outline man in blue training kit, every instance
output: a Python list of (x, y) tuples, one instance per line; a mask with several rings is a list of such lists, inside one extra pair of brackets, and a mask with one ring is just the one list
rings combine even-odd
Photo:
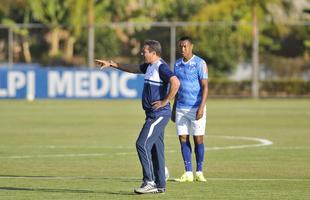
[(196, 176), (195, 180), (198, 181), (205, 182), (206, 180), (203, 174), (204, 146), (203, 141), (203, 137), (205, 133), (206, 119), (206, 102), (208, 91), (208, 71), (206, 63), (203, 59), (193, 54), (193, 43), (191, 37), (182, 37), (179, 41), (179, 46), (182, 57), (175, 62), (174, 71), (180, 82), (180, 87), (174, 102), (172, 116), (172, 121), (175, 121), (177, 134), (180, 142), (182, 155), (185, 166), (185, 173), (175, 181), (182, 182), (192, 182), (194, 179), (191, 158), (192, 150), (189, 135), (193, 135), (195, 145), (196, 167)]
[(132, 73), (144, 73), (144, 87), (142, 97), (142, 103), (146, 116), (145, 122), (136, 142), (136, 147), (142, 168), (143, 172), (143, 183), (139, 188), (135, 188), (134, 192), (139, 194), (154, 193), (164, 193), (166, 188), (165, 171), (164, 142), (164, 130), (171, 116), (171, 110), (169, 101), (173, 99), (179, 88), (179, 81), (169, 67), (160, 56), (161, 54), (161, 46), (159, 42), (154, 40), (147, 40), (144, 44), (142, 54), (144, 57), (145, 63), (138, 65), (122, 65), (112, 61), (100, 60), (96, 60), (96, 63), (102, 67), (112, 67), (124, 71)]

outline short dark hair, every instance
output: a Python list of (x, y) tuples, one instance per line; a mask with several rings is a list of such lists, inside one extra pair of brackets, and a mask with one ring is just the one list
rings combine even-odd
[(151, 52), (155, 51), (156, 55), (160, 56), (162, 52), (162, 48), (160, 42), (159, 42), (155, 40), (146, 40), (144, 43), (144, 45), (148, 45), (149, 47), (150, 52)]
[(180, 38), (179, 41), (186, 41), (186, 40), (190, 42), (192, 45), (193, 43), (193, 41), (191, 37), (187, 36), (184, 36)]

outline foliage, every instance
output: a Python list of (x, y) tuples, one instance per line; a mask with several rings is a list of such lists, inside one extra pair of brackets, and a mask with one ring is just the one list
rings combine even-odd
[(231, 97), (235, 96), (244, 97), (250, 97), (251, 93), (251, 82), (249, 81), (235, 81), (224, 79), (213, 79), (209, 81), (209, 90), (208, 95), (211, 97)]
[(310, 81), (296, 80), (275, 80), (271, 81), (262, 81), (261, 84), (261, 95), (262, 97), (269, 96), (280, 96), (284, 97), (295, 96), (304, 96), (309, 97), (310, 95)]
[[(195, 27), (187, 32), (197, 38), (198, 50), (207, 49), (199, 52), (205, 57), (210, 60), (210, 65), (215, 71), (216, 76), (223, 74), (232, 72), (237, 64), (242, 60), (250, 59), (251, 51), (243, 52), (242, 49), (250, 49), (252, 41), (252, 21), (253, 9), (256, 8), (259, 22), (259, 28), (261, 33), (268, 33), (272, 30), (276, 30), (275, 34), (271, 36), (265, 34), (261, 34), (260, 37), (261, 52), (265, 52), (265, 48), (277, 49), (280, 44), (274, 44), (273, 38), (278, 36), (287, 29), (272, 29), (274, 20), (271, 20), (271, 23), (265, 23), (266, 19), (273, 19), (272, 10), (267, 9), (269, 4), (282, 6), (282, 1), (277, 0), (267, 1), (269, 2), (254, 0), (241, 0), (237, 1), (231, 0), (218, 0), (205, 5), (197, 14), (192, 17), (191, 21), (209, 22), (210, 24), (206, 26)], [(216, 23), (223, 20), (225, 29), (221, 29), (221, 24)], [(222, 47), (220, 52), (217, 47)]]
[[(296, 80), (266, 80), (260, 82), (260, 96), (263, 97), (309, 97), (310, 95), (310, 81)], [(209, 97), (251, 97), (251, 81), (237, 81), (222, 79), (214, 79), (209, 81)]]
[[(284, 57), (302, 59), (308, 63), (309, 59), (310, 43), (309, 38), (310, 26), (293, 26), (284, 24), (290, 20), (290, 16), (296, 16), (296, 11), (292, 6), (297, 1), (289, 0), (271, 0), (265, 1), (255, 0), (144, 0), (54, 0), (2, 0), (0, 6), (0, 23), (14, 28), (14, 38), (26, 42), (32, 40), (29, 48), (35, 59), (41, 57), (46, 60), (56, 58), (60, 61), (77, 64), (85, 64), (87, 57), (87, 29), (90, 23), (88, 15), (93, 15), (95, 19), (95, 44), (96, 56), (136, 57), (145, 38), (154, 38), (162, 42), (165, 50), (165, 58), (169, 57), (170, 41), (170, 35), (169, 28), (152, 27), (147, 24), (155, 21), (166, 22), (176, 22), (180, 21), (205, 23), (203, 26), (177, 27), (177, 37), (189, 35), (194, 39), (195, 45), (194, 52), (206, 59), (210, 68), (210, 77), (221, 77), (233, 72), (238, 63), (247, 62), (251, 59), (253, 7), (257, 10), (258, 25), (260, 33), (259, 38), (259, 51), (262, 59), (268, 55), (275, 58)], [(39, 30), (17, 29), (19, 23), (39, 23), (49, 28), (40, 39), (34, 32)], [(4, 29), (0, 34), (0, 55), (7, 55), (6, 46), (7, 36)], [(269, 65), (268, 60), (260, 59), (261, 64)], [(136, 22), (141, 26), (130, 26), (130, 22)], [(94, 6), (93, 12), (88, 8), (91, 2)], [(297, 20), (303, 20), (308, 18), (291, 18)], [(109, 23), (120, 23), (117, 27)], [(44, 45), (38, 44), (44, 42)], [(13, 61), (21, 61), (17, 59)]]
[[(102, 28), (96, 28), (95, 35), (96, 41), (95, 52), (95, 56), (101, 58), (109, 58), (118, 56), (120, 52), (121, 48), (120, 42), (115, 35), (113, 30), (112, 29)], [(88, 33), (84, 32), (81, 34), (81, 38), (80, 41), (76, 44), (75, 51), (86, 58), (87, 56), (87, 48), (85, 48), (87, 45), (87, 34)]]
[(20, 55), (18, 54), (22, 53), (23, 55), (23, 59), (28, 63), (32, 62), (32, 58), (29, 47), (29, 39), (30, 41), (29, 30), (26, 28), (22, 28), (17, 25), (19, 23), (24, 23), (26, 24), (30, 22), (31, 18), (30, 14), (30, 9), (26, 1), (20, 0), (16, 1), (10, 2), (10, 13), (13, 13), (7, 16), (9, 16), (13, 15), (13, 17), (3, 17), (2, 22), (6, 26), (11, 28), (11, 29), (15, 35), (15, 45), (19, 47), (14, 49), (17, 51), (12, 53), (17, 55), (15, 57), (18, 59)]
[(38, 21), (43, 23), (52, 27), (56, 27), (60, 26), (65, 19), (68, 6), (70, 5), (68, 0), (67, 1), (59, 0), (50, 1), (48, 0), (32, 0), (28, 1), (33, 14), (34, 19), (38, 20)]

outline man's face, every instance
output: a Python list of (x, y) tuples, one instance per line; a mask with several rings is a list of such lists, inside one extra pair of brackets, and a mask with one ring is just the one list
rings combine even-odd
[(187, 40), (183, 40), (185, 41), (180, 41), (179, 44), (180, 52), (182, 56), (183, 57), (188, 58), (192, 55), (193, 45), (194, 44), (192, 44)]
[(153, 59), (154, 55), (155, 57), (155, 53), (154, 51), (150, 52), (149, 50), (149, 46), (148, 45), (144, 45), (144, 46), (141, 53), (143, 56), (146, 63), (151, 63)]

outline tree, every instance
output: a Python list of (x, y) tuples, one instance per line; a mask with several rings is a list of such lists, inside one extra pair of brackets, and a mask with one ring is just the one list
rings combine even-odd
[[(22, 52), (24, 58), (27, 63), (30, 63), (32, 60), (31, 52), (30, 51), (29, 36), (29, 32), (28, 28), (24, 28), (17, 25), (19, 23), (24, 23), (26, 24), (30, 22), (31, 18), (30, 14), (30, 10), (29, 8), (26, 0), (15, 0), (13, 1), (9, 1), (7, 5), (6, 12), (6, 16), (2, 18), (2, 23), (10, 28), (17, 37), (15, 40), (15, 44), (19, 46), (20, 44), (20, 48)], [(17, 49), (19, 48), (15, 48), (13, 49)]]
[(84, 14), (88, 12), (87, 6), (88, 8), (88, 3), (94, 0), (67, 0), (68, 2), (68, 16), (65, 20), (66, 29), (68, 32), (67, 38), (65, 44), (64, 54), (64, 58), (67, 62), (72, 60), (74, 53), (74, 47), (76, 40), (80, 37), (82, 30), (83, 26), (87, 24), (86, 23), (87, 15)]
[[(249, 49), (255, 35), (253, 30), (258, 30), (258, 24), (260, 24), (260, 32), (261, 32), (268, 28), (268, 24), (262, 22), (271, 19), (272, 26), (275, 26), (275, 18), (272, 12), (268, 6), (272, 4), (276, 4), (282, 9), (286, 9), (286, 6), (283, 1), (279, 0), (262, 1), (256, 0), (215, 0), (207, 4), (190, 20), (194, 21), (209, 22), (211, 25), (204, 27), (199, 27), (191, 29), (190, 33), (196, 38), (198, 38), (198, 49), (201, 51), (202, 55), (207, 57), (211, 62), (212, 67), (215, 69), (216, 75), (220, 76), (224, 73), (225, 74), (232, 72), (239, 61), (249, 56), (247, 53), (242, 51), (242, 49)], [(272, 39), (265, 35), (259, 35), (262, 47), (265, 43), (270, 46), (270, 42)], [(279, 32), (283, 31), (279, 25), (278, 30)], [(223, 47), (220, 50), (219, 47)]]
[(30, 0), (28, 2), (32, 11), (33, 17), (40, 22), (46, 25), (50, 28), (50, 31), (48, 35), (47, 33), (47, 41), (50, 45), (49, 53), (47, 54), (51, 57), (56, 57), (59, 53), (59, 43), (62, 31), (62, 24), (65, 20), (69, 5), (69, 1), (63, 0), (56, 0), (52, 1), (48, 0)]

